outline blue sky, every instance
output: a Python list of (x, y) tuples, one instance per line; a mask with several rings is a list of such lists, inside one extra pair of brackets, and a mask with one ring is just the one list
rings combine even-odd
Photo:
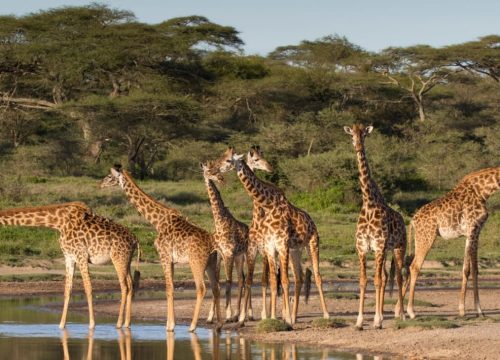
[[(278, 46), (297, 44), (304, 39), (313, 40), (329, 34), (337, 34), (345, 36), (352, 42), (372, 51), (377, 51), (390, 46), (406, 46), (418, 44), (428, 44), (434, 46), (440, 46), (473, 40), (481, 36), (492, 34), (500, 34), (500, 1), (496, 0), (370, 0), (245, 0), (109, 0), (95, 2), (108, 4), (112, 7), (130, 10), (135, 13), (139, 21), (150, 23), (157, 23), (173, 17), (192, 15), (202, 15), (217, 23), (235, 27), (246, 44), (244, 48), (247, 54), (266, 54)], [(40, 10), (67, 5), (86, 5), (91, 1), (75, 0), (19, 0), (1, 3), (0, 14), (9, 14), (22, 15)]]

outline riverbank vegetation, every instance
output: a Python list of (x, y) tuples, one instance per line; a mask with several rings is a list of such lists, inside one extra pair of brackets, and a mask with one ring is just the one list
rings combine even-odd
[[(243, 42), (237, 30), (227, 24), (217, 24), (201, 16), (168, 19), (158, 24), (142, 24), (128, 11), (96, 5), (52, 9), (20, 17), (0, 15), (0, 208), (37, 205), (77, 200), (85, 201), (97, 211), (129, 226), (139, 235), (147, 259), (156, 259), (152, 245), (155, 233), (116, 190), (99, 191), (96, 185), (114, 163), (122, 163), (151, 195), (180, 210), (194, 222), (210, 230), (213, 221), (197, 162), (218, 156), (229, 143), (241, 153), (258, 143), (277, 170), (272, 175), (259, 174), (283, 188), (291, 201), (311, 214), (318, 226), (322, 240), (321, 258), (340, 266), (356, 259), (353, 236), (360, 200), (354, 151), (341, 127), (356, 122), (375, 125), (375, 133), (367, 141), (367, 156), (375, 178), (388, 202), (409, 219), (418, 207), (448, 191), (464, 174), (488, 166), (497, 166), (500, 149), (500, 38), (497, 34), (439, 48), (423, 45), (392, 47), (373, 54), (337, 34), (290, 45), (285, 44), (265, 56), (245, 55), (241, 50)], [(54, 258), (60, 256), (56, 234), (50, 230), (0, 228), (0, 260), (9, 262), (26, 257)], [(479, 257), (487, 267), (500, 260), (500, 240), (495, 230), (500, 226), (500, 199), (497, 194), (489, 203), (492, 214), (481, 234)], [(251, 216), (251, 203), (232, 174), (222, 194), (235, 216), (249, 223)], [(459, 263), (463, 255), (463, 243), (439, 241), (429, 256), (444, 263)]]

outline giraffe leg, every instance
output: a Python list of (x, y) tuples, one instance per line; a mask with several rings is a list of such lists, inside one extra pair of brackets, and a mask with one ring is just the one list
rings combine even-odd
[(267, 314), (270, 313), (270, 309), (268, 309), (267, 302), (267, 289), (269, 285), (269, 281), (270, 273), (269, 263), (266, 255), (264, 254), (262, 258), (263, 258), (262, 263), (262, 276), (261, 280), (262, 296), (262, 302), (261, 319), (267, 319)]
[(302, 272), (301, 261), (302, 249), (290, 249), (290, 256), (292, 264), (292, 271), (293, 273), (295, 286), (294, 291), (294, 300), (292, 309), (291, 320), (292, 325), (295, 324), (297, 317), (299, 300), (300, 298), (301, 289), (303, 281), (303, 276)]
[(382, 327), (383, 298), (382, 289), (383, 288), (382, 283), (382, 274), (384, 271), (385, 255), (383, 251), (378, 251), (375, 255), (375, 271), (374, 280), (375, 292), (376, 306), (373, 327), (377, 329), (381, 329)]
[(224, 258), (224, 264), (226, 275), (226, 287), (225, 291), (226, 307), (226, 322), (231, 322), (232, 320), (231, 294), (232, 280), (232, 276), (234, 261), (234, 256), (230, 255), (230, 256)]
[(387, 283), (388, 277), (388, 275), (385, 264), (385, 258), (383, 264), (382, 262), (381, 281), (381, 290), (379, 295), (380, 297), (380, 302), (382, 309), (379, 314), (380, 316), (380, 321), (382, 324), (384, 318), (383, 313), (383, 307), (385, 299), (385, 291)]
[(203, 299), (206, 293), (206, 288), (204, 282), (204, 274), (207, 263), (205, 262), (202, 264), (197, 264), (191, 261), (191, 267), (196, 288), (196, 292), (197, 298), (192, 320), (189, 330), (191, 333), (196, 329), (197, 322), (199, 315)]
[(130, 328), (131, 318), (132, 303), (133, 293), (133, 283), (132, 276), (130, 270), (130, 265), (128, 268), (126, 279), (128, 289), (126, 305), (125, 318), (124, 328)]
[(232, 321), (237, 321), (240, 313), (241, 311), (241, 304), (243, 293), (245, 277), (243, 268), (244, 264), (244, 254), (242, 254), (235, 257), (235, 265), (237, 273), (238, 279), (237, 305), (237, 308), (235, 316), (230, 320)]
[(75, 264), (75, 260), (68, 256), (67, 255), (65, 259), (66, 273), (65, 282), (64, 301), (63, 310), (61, 319), (59, 327), (60, 329), (64, 329), (65, 327), (67, 315), (71, 293), (73, 281), (74, 272)]
[(463, 265), (463, 271), (461, 291), (459, 303), (459, 316), (465, 316), (465, 302), (467, 286), (468, 279), (470, 274), (471, 262), (471, 244), (472, 240), (469, 236), (466, 241), (464, 258)]
[[(403, 291), (403, 284), (402, 271), (404, 260), (404, 251), (400, 249), (395, 249), (393, 254), (395, 263), (396, 271), (396, 280), (398, 288), (398, 303), (403, 305), (403, 298), (404, 300)], [(404, 310), (402, 306), (395, 308), (395, 317), (400, 319), (405, 320)]]
[(483, 316), (483, 313), (481, 309), (479, 297), (478, 284), (478, 262), (477, 257), (478, 255), (477, 240), (475, 246), (472, 246), (471, 253), (471, 267), (472, 277), (474, 288), (474, 303), (478, 316)]
[(129, 292), (128, 281), (127, 276), (131, 276), (127, 270), (126, 267), (121, 264), (116, 260), (113, 263), (115, 267), (117, 274), (120, 286), (121, 292), (121, 300), (119, 310), (118, 320), (117, 321), (116, 328), (122, 328), (124, 314), (127, 300), (127, 296)]
[(173, 332), (175, 326), (174, 303), (174, 287), (173, 283), (174, 267), (172, 261), (169, 259), (162, 259), (162, 263), (164, 272), (166, 288), (167, 310), (167, 321), (166, 326), (167, 332)]
[(78, 264), (83, 283), (84, 287), (85, 294), (87, 299), (89, 315), (89, 329), (95, 329), (95, 324), (93, 306), (93, 302), (92, 289), (89, 271), (88, 266), (88, 262), (87, 258), (77, 260)]
[[(411, 319), (415, 319), (414, 306), (414, 299), (416, 283), (419, 273), (426, 256), (432, 245), (435, 239), (435, 235), (429, 236), (421, 236), (416, 226), (415, 231), (415, 256), (410, 266), (410, 287), (408, 303), (407, 308), (407, 312)], [(436, 234), (433, 231), (432, 234)]]
[(360, 287), (359, 304), (359, 310), (356, 325), (357, 330), (363, 330), (363, 314), (364, 310), (365, 294), (367, 282), (366, 271), (366, 254), (358, 250), (358, 254), (360, 266), (359, 289)]
[(277, 281), (276, 276), (273, 275), (276, 273), (276, 265), (275, 261), (274, 254), (268, 253), (266, 251), (266, 255), (269, 268), (269, 272), (270, 276), (269, 277), (271, 292), (271, 311), (270, 313), (271, 319), (276, 319), (277, 292)]
[(213, 296), (213, 301), (215, 304), (215, 311), (217, 318), (217, 324), (215, 328), (216, 331), (220, 331), (222, 327), (222, 319), (220, 311), (220, 290), (219, 283), (217, 277), (217, 260), (209, 259), (209, 262), (205, 270), (208, 276)]
[(245, 288), (243, 305), (241, 311), (239, 315), (238, 326), (243, 326), (246, 318), (246, 313), (248, 308), (250, 295), (251, 293), (251, 288), (253, 280), (253, 276), (255, 264), (256, 252), (257, 249), (253, 247), (248, 247), (246, 257), (247, 262), (248, 272), (245, 283)]
[(309, 251), (310, 255), (315, 278), (315, 282), (319, 292), (320, 300), (323, 312), (323, 318), (329, 319), (329, 314), (327, 308), (322, 285), (322, 280), (319, 269), (319, 237), (316, 233), (309, 243)]
[[(207, 324), (211, 324), (213, 323), (213, 319), (215, 315), (216, 309), (215, 298), (212, 298), (212, 301), (210, 307), (209, 314), (207, 317), (207, 321), (206, 319)], [(217, 283), (219, 283), (220, 277), (220, 273), (222, 257), (217, 252), (216, 257), (217, 257), (216, 264), (216, 275)], [(211, 256), (215, 256), (212, 253)]]
[[(280, 261), (281, 279), (281, 283), (283, 291), (282, 302), (283, 300), (284, 312), (285, 316), (284, 321), (292, 326), (289, 298), (289, 281), (288, 272), (289, 252), (289, 248), (286, 246), (279, 254)], [(277, 296), (277, 287), (273, 290), (276, 292), (274, 296)], [(271, 274), (275, 274), (272, 271)]]

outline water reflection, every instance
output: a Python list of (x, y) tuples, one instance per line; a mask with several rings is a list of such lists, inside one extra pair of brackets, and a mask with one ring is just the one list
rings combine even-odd
[[(81, 342), (79, 349), (71, 348), (67, 343), (72, 341), (69, 331), (65, 330), (61, 332), (62, 353), (64, 360), (77, 359), (97, 360), (102, 359), (114, 359), (127, 360), (147, 358), (164, 358), (168, 360), (181, 359), (189, 359), (200, 360), (205, 359), (250, 360), (254, 359), (275, 360), (319, 359), (324, 360), (330, 359), (383, 360), (378, 356), (366, 356), (335, 352), (328, 349), (318, 349), (290, 344), (278, 344), (256, 343), (248, 340), (237, 334), (229, 332), (221, 334), (210, 331), (207, 338), (201, 338), (193, 333), (189, 333), (189, 339), (182, 335), (176, 341), (176, 333), (166, 332), (166, 348), (161, 346), (159, 341), (155, 341), (154, 344), (149, 343), (150, 350), (154, 348), (158, 349), (145, 355), (144, 351), (136, 349), (136, 345), (140, 345), (142, 341), (135, 339), (131, 330), (117, 330), (116, 345), (115, 351), (110, 351), (110, 346), (94, 346), (95, 341), (99, 344), (103, 340), (95, 338), (94, 331), (89, 331), (87, 336), (86, 343)], [(84, 340), (79, 338), (73, 340)]]
[(53, 298), (31, 298), (23, 301), (0, 299), (0, 358), (16, 360), (21, 359), (85, 359), (90, 360), (124, 359), (129, 360), (136, 359), (184, 359), (188, 360), (215, 359), (249, 360), (254, 359), (276, 360), (313, 359), (335, 359), (380, 360), (382, 357), (365, 356), (303, 346), (289, 343), (281, 344), (264, 343), (247, 340), (237, 333), (229, 331), (218, 333), (208, 329), (198, 328), (196, 334), (189, 333), (187, 326), (178, 325), (173, 333), (166, 333), (164, 324), (152, 323), (134, 323), (131, 329), (118, 330), (110, 321), (101, 318), (94, 330), (89, 331), (84, 317), (75, 317), (62, 332), (57, 325), (58, 312), (41, 311), (36, 305), (52, 302)]

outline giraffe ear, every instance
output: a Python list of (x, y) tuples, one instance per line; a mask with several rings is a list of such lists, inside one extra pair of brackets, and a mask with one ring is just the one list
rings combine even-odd
[(244, 156), (243, 154), (239, 155), (240, 154), (234, 154), (233, 157), (234, 160), (241, 160)]
[(370, 126), (366, 127), (366, 134), (370, 134), (373, 130), (373, 126)]
[(111, 168), (111, 174), (116, 177), (118, 177), (121, 172), (121, 171), (114, 168)]
[(344, 130), (347, 134), (352, 135), (352, 129), (348, 126), (344, 126)]

